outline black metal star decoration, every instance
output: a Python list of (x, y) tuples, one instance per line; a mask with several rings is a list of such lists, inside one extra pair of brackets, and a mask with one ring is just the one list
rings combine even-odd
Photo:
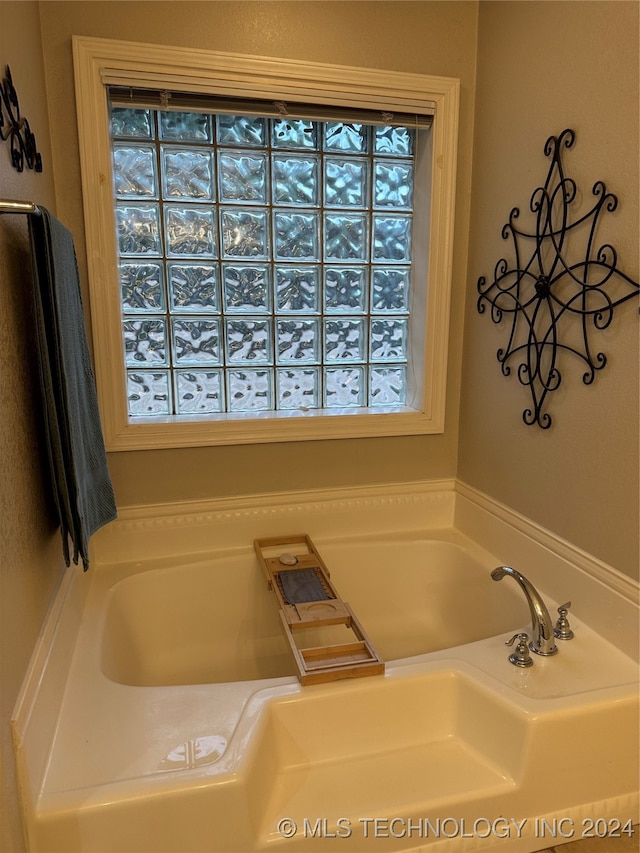
[[(530, 200), (533, 222), (527, 231), (519, 224), (520, 208), (513, 208), (502, 231), (503, 240), (512, 239), (515, 258), (511, 265), (504, 257), (496, 263), (493, 282), (488, 285), (484, 276), (478, 279), (478, 312), (483, 313), (490, 304), (492, 321), (497, 324), (509, 318), (510, 328), (507, 346), (496, 351), (503, 375), (510, 376), (512, 363), (517, 363), (518, 382), (530, 389), (531, 405), (523, 411), (523, 423), (549, 429), (553, 419), (543, 408), (547, 395), (560, 387), (562, 376), (557, 364), (560, 351), (571, 352), (581, 360), (585, 369), (582, 382), (589, 386), (608, 361), (604, 353), (591, 351), (590, 331), (605, 329), (611, 324), (615, 308), (640, 293), (640, 284), (618, 269), (616, 249), (608, 243), (596, 245), (596, 233), (602, 214), (616, 210), (618, 201), (601, 180), (594, 183), (592, 193), (596, 200), (588, 212), (570, 217), (579, 192), (574, 180), (565, 176), (561, 156), (563, 148), (571, 148), (575, 140), (574, 130), (566, 129), (557, 137), (551, 136), (545, 144), (544, 155), (552, 159), (544, 185), (534, 190)], [(577, 243), (581, 246), (578, 260), (573, 260)]]
[(26, 118), (21, 116), (19, 103), (16, 91), (12, 80), (10, 68), (6, 65), (6, 76), (0, 83), (0, 141), (10, 140), (10, 152), (12, 165), (18, 172), (22, 172), (25, 166), (38, 172), (42, 172), (42, 158), (37, 149), (36, 139)]

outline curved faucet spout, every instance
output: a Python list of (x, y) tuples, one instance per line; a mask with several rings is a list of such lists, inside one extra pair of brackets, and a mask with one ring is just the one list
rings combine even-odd
[(547, 608), (543, 600), (535, 588), (526, 577), (516, 570), (508, 566), (499, 566), (490, 573), (493, 580), (499, 581), (506, 575), (512, 577), (522, 588), (528, 603), (532, 620), (533, 638), (530, 644), (531, 650), (538, 654), (547, 656), (556, 654), (558, 649), (554, 642), (553, 625)]

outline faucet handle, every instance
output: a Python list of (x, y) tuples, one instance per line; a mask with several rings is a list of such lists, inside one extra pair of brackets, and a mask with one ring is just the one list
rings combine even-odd
[(511, 646), (517, 638), (518, 643), (514, 652), (509, 657), (509, 661), (513, 664), (520, 667), (528, 667), (534, 664), (531, 657), (528, 642), (529, 638), (526, 633), (517, 633), (504, 645)]
[(568, 610), (572, 606), (570, 601), (557, 608), (559, 617), (554, 628), (553, 635), (558, 639), (565, 640), (569, 640), (574, 637), (574, 633), (571, 628), (567, 615)]

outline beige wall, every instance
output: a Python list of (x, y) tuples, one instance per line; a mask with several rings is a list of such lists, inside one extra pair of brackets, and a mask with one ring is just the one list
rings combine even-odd
[[(2, 393), (0, 427), (0, 689), (0, 850), (17, 851), (24, 848), (19, 818), (9, 720), (19, 690), (52, 593), (63, 568), (60, 535), (54, 527), (46, 496), (46, 486), (39, 444), (37, 373), (33, 356), (34, 337), (32, 327), (30, 266), (25, 216), (0, 216), (0, 386)], [(37, 2), (0, 3), (0, 59), (3, 79), (5, 64), (10, 66), (23, 117), (28, 118), (43, 158), (43, 173), (37, 174), (27, 169), (20, 174), (11, 167), (8, 142), (0, 142), (0, 195), (4, 198), (35, 200), (55, 212), (51, 158)]]
[(458, 476), (628, 574), (638, 576), (638, 299), (620, 306), (609, 330), (593, 333), (593, 349), (605, 351), (609, 362), (590, 388), (582, 385), (582, 366), (564, 354), (559, 366), (564, 375), (561, 387), (548, 400), (554, 424), (548, 432), (522, 424), (521, 413), (530, 400), (513, 373), (509, 380), (501, 375), (495, 352), (508, 341), (505, 332), (475, 310), (474, 288), (480, 274), (491, 278), (496, 261), (511, 247), (499, 235), (512, 207), (521, 206), (523, 222), (532, 191), (544, 182), (549, 163), (542, 153), (547, 137), (569, 127), (576, 131), (576, 143), (564, 156), (566, 174), (576, 179), (584, 200), (593, 202), (592, 185), (600, 178), (619, 198), (618, 211), (605, 217), (598, 241), (610, 241), (618, 250), (620, 268), (638, 281), (638, 3), (632, 2), (480, 2), (479, 15), (478, 68), (473, 173), (473, 188)]
[(47, 76), (56, 83), (49, 88), (50, 110), (56, 117), (52, 132), (60, 217), (74, 231), (83, 263), (82, 212), (72, 68), (71, 38), (73, 34), (205, 48), (237, 52), (458, 77), (462, 79), (462, 95), (451, 348), (446, 431), (445, 435), (320, 442), (114, 453), (108, 458), (117, 499), (121, 506), (143, 502), (212, 497), (315, 487), (326, 487), (454, 476), (456, 467), (459, 384), (470, 182), (473, 93), (475, 84), (476, 4), (464, 2), (222, 2), (207, 2), (53, 2), (42, 3), (43, 43)]
[[(461, 77), (462, 90), (451, 351), (446, 433), (440, 436), (113, 454), (109, 457), (119, 504), (323, 486), (409, 480), (456, 475), (634, 577), (638, 566), (638, 367), (637, 302), (620, 309), (611, 329), (597, 337), (610, 362), (591, 388), (582, 387), (579, 370), (566, 368), (564, 384), (551, 403), (556, 425), (547, 433), (523, 425), (519, 416), (527, 401), (523, 388), (501, 376), (494, 353), (504, 340), (499, 330), (475, 311), (475, 281), (490, 272), (507, 245), (498, 236), (512, 205), (525, 205), (547, 171), (541, 148), (547, 136), (570, 125), (579, 137), (566, 162), (587, 196), (595, 179), (603, 178), (622, 203), (602, 235), (618, 247), (622, 267), (638, 276), (638, 5), (634, 2), (397, 2), (158, 2), (45, 2), (0, 2), (0, 63), (11, 65), (24, 113), (31, 122), (44, 158), (44, 174), (17, 174), (8, 164), (7, 143), (0, 143), (1, 195), (36, 200), (55, 211), (75, 233), (82, 268), (84, 250), (70, 38), (74, 34), (139, 40)], [(30, 320), (28, 248), (24, 218), (0, 216), (0, 382), (4, 391), (0, 431), (1, 533), (0, 540), (0, 699), (1, 850), (22, 850), (8, 720), (53, 589), (63, 570), (58, 533), (52, 523), (39, 447), (36, 376)], [(460, 354), (465, 293), (467, 297), (464, 364)], [(476, 60), (478, 69), (475, 135), (473, 139)]]

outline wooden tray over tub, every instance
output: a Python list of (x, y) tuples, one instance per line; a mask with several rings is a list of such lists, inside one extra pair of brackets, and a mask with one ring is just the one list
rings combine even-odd
[[(274, 592), (278, 602), (282, 624), (297, 666), (300, 682), (305, 685), (384, 673), (384, 664), (349, 605), (341, 599), (331, 580), (329, 571), (309, 536), (304, 534), (290, 536), (256, 539), (253, 544), (270, 588)], [(316, 637), (318, 633), (307, 629), (315, 629), (343, 624), (356, 636), (352, 642), (323, 642), (306, 646), (299, 642), (306, 633)]]

